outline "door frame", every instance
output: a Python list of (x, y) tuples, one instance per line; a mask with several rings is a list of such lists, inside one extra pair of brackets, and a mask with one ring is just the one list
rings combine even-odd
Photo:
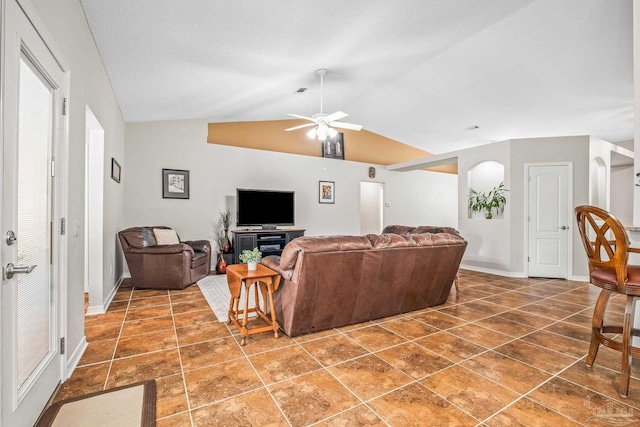
[(567, 195), (567, 218), (568, 222), (567, 239), (567, 280), (572, 280), (573, 276), (573, 231), (576, 226), (573, 222), (573, 161), (561, 161), (559, 162), (548, 162), (524, 163), (524, 213), (523, 217), (524, 225), (524, 241), (523, 260), (525, 277), (529, 277), (529, 207), (529, 173), (531, 167), (550, 166), (565, 166), (568, 168)]
[[(6, 51), (7, 36), (5, 32), (8, 3), (15, 2), (21, 9), (54, 58), (60, 68), (64, 78), (60, 88), (61, 99), (66, 99), (66, 111), (63, 112), (63, 105), (54, 105), (55, 119), (54, 131), (57, 135), (57, 144), (52, 152), (52, 156), (55, 161), (55, 177), (52, 188), (54, 196), (51, 208), (52, 219), (54, 231), (52, 235), (54, 250), (55, 275), (51, 278), (57, 285), (55, 290), (58, 294), (58, 307), (57, 326), (59, 337), (66, 337), (67, 327), (67, 285), (68, 233), (61, 235), (61, 221), (68, 217), (69, 117), (70, 68), (51, 36), (38, 16), (34, 8), (28, 0), (0, 0), (0, 4), (2, 20), (0, 24), (0, 86), (4, 88), (6, 84), (12, 83), (6, 81)], [(4, 133), (5, 125), (5, 94), (3, 89), (0, 93), (0, 129), (4, 129), (0, 134), (0, 197), (4, 197), (4, 190), (3, 173), (5, 137)], [(68, 377), (68, 368), (67, 364), (68, 352), (59, 357), (61, 381)], [(0, 292), (0, 318), (2, 314), (2, 292)], [(3, 267), (6, 262), (0, 253), (0, 263)], [(0, 209), (0, 225), (4, 219)], [(0, 394), (0, 402), (4, 402), (5, 397)], [(2, 343), (0, 338), (0, 353), (4, 351), (1, 347)]]

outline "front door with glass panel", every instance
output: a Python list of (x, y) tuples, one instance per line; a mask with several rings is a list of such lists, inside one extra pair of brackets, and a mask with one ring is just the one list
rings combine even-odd
[(8, 0), (5, 32), (3, 36), (5, 41), (4, 61), (5, 65), (3, 128), (2, 197), (2, 263), (3, 267), (2, 288), (2, 424), (8, 426), (32, 426), (61, 379), (61, 360), (59, 340), (58, 309), (59, 285), (56, 281), (53, 226), (53, 208), (56, 196), (54, 189), (53, 153), (57, 143), (62, 125), (60, 110), (64, 73), (16, 0)]

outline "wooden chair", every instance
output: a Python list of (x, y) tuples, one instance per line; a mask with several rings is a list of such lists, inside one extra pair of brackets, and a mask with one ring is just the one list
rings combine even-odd
[[(623, 353), (619, 393), (623, 398), (628, 394), (630, 375), (630, 366), (632, 357), (640, 357), (640, 348), (631, 346), (631, 336), (635, 335), (633, 328), (634, 297), (640, 296), (640, 266), (628, 265), (628, 256), (630, 252), (640, 253), (640, 249), (631, 248), (626, 230), (620, 221), (603, 209), (593, 206), (578, 206), (575, 210), (578, 227), (588, 258), (590, 283), (602, 288), (595, 307), (592, 322), (592, 333), (589, 351), (586, 361), (586, 366), (591, 367), (595, 360), (600, 344)], [(607, 304), (612, 293), (627, 295), (623, 325), (604, 325), (604, 317)], [(622, 334), (616, 339), (607, 337), (603, 334)]]

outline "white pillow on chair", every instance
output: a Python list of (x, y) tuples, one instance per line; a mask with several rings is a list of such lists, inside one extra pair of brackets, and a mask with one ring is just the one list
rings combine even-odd
[(171, 245), (180, 243), (176, 232), (172, 229), (162, 229), (154, 228), (153, 231), (156, 241), (158, 245)]

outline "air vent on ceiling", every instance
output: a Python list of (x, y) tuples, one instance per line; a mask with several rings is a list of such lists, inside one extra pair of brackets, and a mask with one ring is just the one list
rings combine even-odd
[(480, 128), (478, 127), (480, 126), (474, 125), (473, 126), (467, 127), (466, 130), (468, 131), (472, 131)]
[(306, 91), (308, 89), (306, 88), (299, 88), (299, 89), (294, 92), (297, 93), (302, 93)]

